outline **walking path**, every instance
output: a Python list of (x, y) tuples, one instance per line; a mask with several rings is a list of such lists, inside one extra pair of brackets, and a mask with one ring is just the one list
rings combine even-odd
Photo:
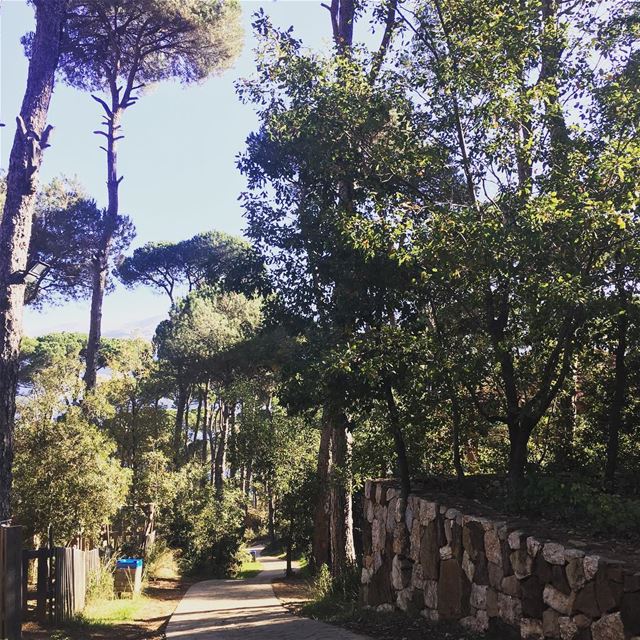
[[(166, 640), (367, 640), (364, 636), (360, 636), (343, 629), (314, 620), (293, 616), (284, 609), (275, 595), (271, 585), (272, 579), (283, 575), (286, 566), (284, 560), (262, 555), (260, 559), (265, 568), (258, 576), (244, 580), (211, 580), (198, 583), (192, 586), (181, 601), (169, 622), (166, 632)], [(261, 547), (253, 548), (259, 553)]]

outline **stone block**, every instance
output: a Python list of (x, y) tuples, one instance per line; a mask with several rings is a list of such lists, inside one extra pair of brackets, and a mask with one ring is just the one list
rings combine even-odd
[(534, 537), (530, 536), (526, 540), (527, 550), (529, 555), (533, 558), (537, 556), (539, 552), (542, 547), (542, 543)]
[(521, 530), (516, 530), (509, 533), (507, 539), (510, 550), (518, 550), (526, 546), (526, 536)]
[(501, 565), (497, 565), (489, 561), (488, 566), (489, 583), (495, 590), (500, 590), (504, 576), (503, 570)]
[(438, 582), (438, 611), (441, 619), (459, 619), (469, 614), (469, 599), (471, 586), (461, 567), (455, 560), (451, 559), (441, 563), (440, 570), (440, 576)]
[(381, 504), (384, 500), (384, 492), (383, 487), (381, 484), (377, 484), (376, 487), (375, 496), (375, 500), (377, 504)]
[(436, 519), (439, 512), (438, 505), (435, 503), (424, 499), (420, 499), (419, 517), (421, 524), (425, 526)]
[(586, 580), (584, 573), (583, 562), (581, 558), (570, 559), (565, 569), (568, 583), (572, 590), (576, 591), (580, 591), (585, 584)]
[(607, 569), (607, 565), (602, 563), (595, 576), (596, 597), (599, 609), (602, 614), (610, 612), (619, 607), (623, 593), (623, 586), (622, 582), (617, 582), (610, 578), (610, 573)]
[(421, 611), (420, 615), (426, 619), (432, 622), (438, 622), (440, 619), (439, 612), (434, 609), (426, 608)]
[(521, 600), (501, 593), (497, 593), (498, 607), (498, 615), (503, 621), (514, 626), (518, 626), (521, 618), (522, 618), (522, 605)]
[(570, 617), (566, 616), (560, 616), (558, 621), (561, 640), (575, 640), (577, 637), (579, 629), (576, 623)]
[(410, 558), (416, 562), (420, 562), (420, 554), (421, 536), (422, 532), (419, 520), (415, 519), (411, 528), (410, 541), (410, 548), (409, 552)]
[(543, 583), (548, 583), (552, 581), (552, 565), (545, 560), (542, 554), (538, 554), (534, 561), (533, 571), (539, 578)]
[(583, 614), (578, 614), (572, 617), (573, 621), (579, 629), (584, 628), (590, 627), (592, 622), (591, 618)]
[(371, 498), (371, 494), (372, 486), (373, 484), (371, 480), (367, 480), (365, 481), (364, 490), (364, 494), (365, 498), (367, 501)]
[(513, 551), (510, 555), (510, 563), (513, 569), (514, 574), (520, 579), (523, 579), (531, 575), (533, 571), (534, 559), (530, 556), (525, 547), (521, 547), (519, 550)]
[(592, 624), (591, 631), (593, 640), (624, 640), (625, 636), (623, 624), (620, 613), (618, 612), (603, 616)]
[(405, 511), (405, 524), (408, 531), (412, 531), (414, 519), (413, 512), (413, 507), (411, 502), (407, 507)]
[(467, 552), (471, 560), (475, 562), (480, 554), (484, 555), (484, 530), (480, 523), (473, 521), (468, 521), (463, 527), (463, 533), (462, 537), (464, 550)]
[(488, 529), (484, 535), (484, 542), (485, 554), (489, 562), (497, 565), (502, 566), (502, 545), (496, 529)]
[(585, 579), (588, 581), (594, 579), (597, 572), (600, 560), (600, 557), (596, 555), (586, 555), (583, 560), (583, 568)]
[(424, 574), (423, 576), (422, 565), (419, 563), (414, 563), (412, 567), (411, 585), (414, 589), (418, 589), (423, 590), (425, 585)]
[(439, 576), (440, 555), (438, 539), (437, 524), (435, 520), (431, 520), (423, 529), (420, 544), (420, 562), (422, 566), (425, 579), (433, 580), (437, 580)]
[(526, 617), (535, 618), (542, 618), (542, 614), (544, 609), (543, 602), (543, 595), (544, 585), (537, 576), (533, 575), (521, 581), (522, 597), (522, 602), (523, 612)]
[(479, 555), (474, 563), (475, 570), (474, 571), (474, 583), (485, 585), (489, 584), (489, 579), (488, 564), (485, 556), (482, 554)]
[(478, 611), (475, 615), (467, 616), (459, 621), (462, 627), (474, 633), (479, 634), (485, 633), (489, 628), (489, 620), (485, 611)]
[(409, 561), (395, 554), (392, 561), (391, 578), (392, 586), (397, 591), (403, 590), (411, 584), (412, 570), (412, 563)]
[(481, 610), (487, 610), (487, 592), (489, 587), (482, 585), (472, 584), (471, 587), (470, 603), (472, 607)]
[(600, 611), (596, 597), (595, 583), (589, 582), (578, 592), (575, 598), (573, 609), (574, 613), (580, 613), (584, 614), (590, 618), (594, 618), (599, 617)]
[(397, 554), (410, 557), (410, 540), (404, 522), (396, 522), (393, 532), (393, 542), (392, 549), (394, 554)]
[(570, 595), (572, 590), (567, 578), (565, 571), (565, 567), (558, 565), (552, 565), (552, 577), (551, 584), (557, 589), (566, 595)]
[(463, 553), (462, 563), (462, 567), (465, 574), (469, 580), (469, 581), (473, 581), (475, 572), (475, 567), (468, 554), (466, 550)]
[(515, 597), (521, 597), (522, 593), (520, 582), (516, 576), (512, 575), (513, 576), (508, 576), (502, 579), (501, 586), (500, 590), (508, 595)]
[(386, 516), (386, 525), (387, 533), (390, 533), (394, 530), (396, 521), (396, 511), (397, 507), (398, 499), (397, 497), (392, 497), (388, 505)]
[(372, 548), (374, 552), (379, 551), (385, 548), (386, 542), (386, 525), (384, 520), (375, 518), (373, 521), (372, 526)]
[(560, 614), (569, 615), (572, 613), (574, 604), (575, 594), (568, 595), (564, 594), (548, 583), (544, 588), (543, 593), (543, 600), (545, 604), (553, 609)]
[(546, 609), (543, 613), (543, 634), (545, 638), (560, 638), (559, 618), (560, 616), (558, 612), (552, 609)]
[(520, 622), (520, 635), (523, 640), (542, 640), (543, 636), (543, 629), (541, 620), (533, 618), (522, 618)]
[(545, 560), (552, 565), (565, 565), (565, 547), (560, 544), (552, 542), (548, 542), (543, 545), (542, 553)]
[(425, 581), (424, 594), (424, 600), (425, 606), (429, 609), (438, 609), (438, 581), (429, 580)]
[(449, 560), (453, 558), (453, 554), (451, 546), (447, 545), (439, 548), (440, 560), (442, 561)]
[(490, 618), (498, 617), (499, 614), (497, 592), (494, 589), (488, 588), (486, 593), (487, 613)]

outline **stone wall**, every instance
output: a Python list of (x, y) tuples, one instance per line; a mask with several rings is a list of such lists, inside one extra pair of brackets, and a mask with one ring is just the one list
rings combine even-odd
[(483, 632), (496, 622), (506, 623), (519, 631), (522, 638), (560, 638), (567, 640), (640, 640), (640, 572), (625, 563), (543, 538), (498, 518), (476, 515), (478, 509), (454, 508), (444, 503), (447, 499), (411, 494), (405, 511), (398, 487), (391, 481), (367, 481), (365, 489), (363, 533), (362, 604), (382, 611), (398, 609), (419, 614), (430, 620), (459, 620), (462, 625), (474, 631)]

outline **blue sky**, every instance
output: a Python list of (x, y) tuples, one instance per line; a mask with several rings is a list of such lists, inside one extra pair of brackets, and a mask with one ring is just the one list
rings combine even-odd
[[(244, 225), (237, 197), (244, 187), (244, 180), (235, 167), (235, 157), (242, 150), (247, 134), (254, 129), (257, 121), (251, 106), (242, 105), (235, 96), (234, 81), (252, 74), (254, 40), (250, 25), (253, 13), (262, 6), (277, 25), (287, 27), (293, 25), (297, 34), (310, 48), (330, 47), (330, 23), (328, 13), (317, 0), (242, 1), (245, 37), (244, 51), (233, 69), (198, 86), (184, 87), (171, 82), (152, 87), (124, 116), (124, 135), (119, 154), (119, 169), (124, 178), (121, 187), (121, 211), (133, 217), (138, 233), (134, 247), (150, 241), (179, 240), (212, 228), (240, 235)], [(44, 182), (60, 175), (76, 176), (99, 204), (105, 204), (105, 160), (98, 137), (92, 134), (100, 122), (100, 107), (87, 94), (57, 84), (48, 120), (56, 127), (52, 147), (46, 151), (42, 174)], [(3, 0), (0, 18), (0, 120), (8, 125), (0, 131), (0, 167), (6, 169), (14, 131), (13, 123), (23, 96), (27, 66), (19, 38), (34, 27), (33, 10), (23, 0)], [(169, 308), (165, 298), (142, 288), (131, 291), (119, 286), (105, 301), (103, 331), (105, 335), (150, 334)], [(64, 330), (88, 331), (89, 302), (80, 302), (36, 312), (27, 308), (25, 312), (25, 333), (32, 335)]]

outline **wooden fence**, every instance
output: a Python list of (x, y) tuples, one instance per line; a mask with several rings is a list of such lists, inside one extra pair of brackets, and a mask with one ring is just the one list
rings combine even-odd
[(62, 622), (70, 619), (82, 611), (86, 603), (86, 597), (91, 575), (100, 569), (100, 557), (97, 549), (87, 551), (71, 548), (43, 548), (35, 550), (22, 550), (22, 527), (0, 527), (0, 640), (20, 640), (23, 617), (26, 613), (30, 594), (28, 582), (29, 571), (31, 562), (36, 561), (35, 618), (42, 622)]
[(98, 570), (100, 564), (99, 553), (97, 549), (87, 551), (71, 548), (55, 548), (55, 622), (62, 622), (71, 618), (82, 611), (85, 606), (88, 586), (91, 573)]
[(21, 527), (14, 527), (0, 526), (0, 640), (19, 640), (21, 636), (22, 614), (22, 531)]

